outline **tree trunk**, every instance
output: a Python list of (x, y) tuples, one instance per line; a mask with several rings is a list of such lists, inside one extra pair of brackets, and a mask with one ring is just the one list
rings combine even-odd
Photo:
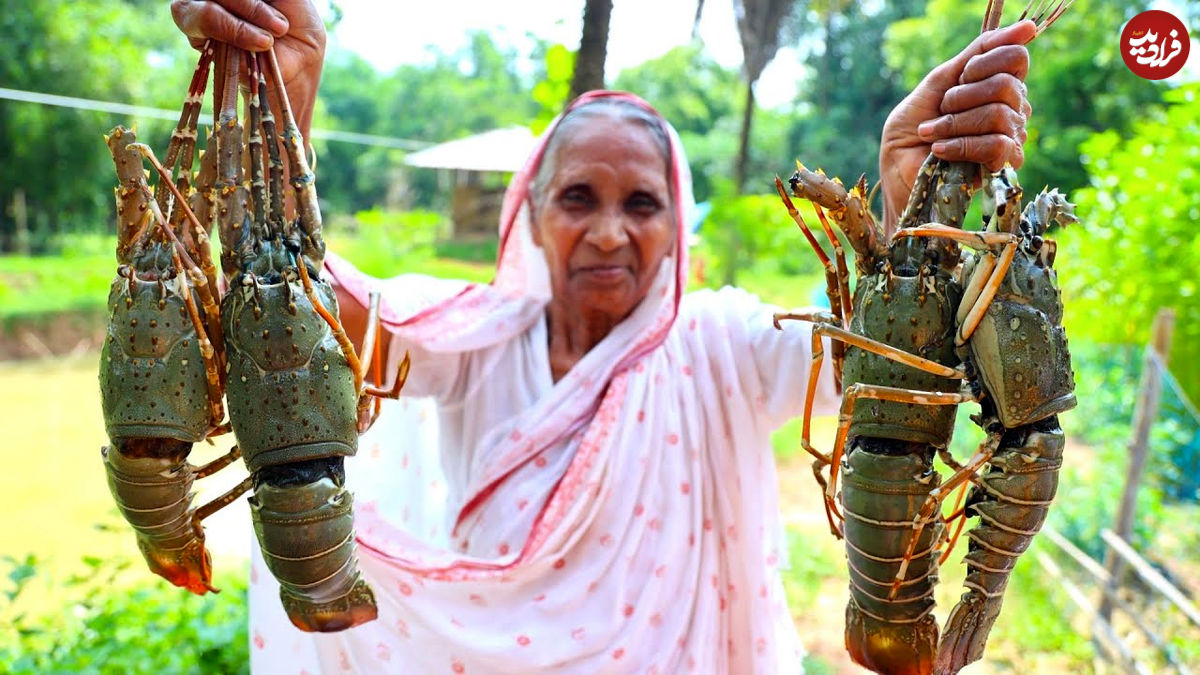
[(584, 8), (582, 33), (580, 47), (577, 56), (568, 100), (573, 100), (586, 91), (604, 88), (604, 70), (610, 18), (612, 9), (612, 0), (587, 0)]
[(754, 103), (753, 81), (747, 81), (746, 96), (740, 133), (739, 149), (736, 164), (734, 168), (734, 182), (736, 191), (739, 195), (743, 193), (747, 167)]
[(699, 24), (702, 16), (705, 0), (698, 0), (691, 33), (691, 39), (694, 40), (698, 37)]

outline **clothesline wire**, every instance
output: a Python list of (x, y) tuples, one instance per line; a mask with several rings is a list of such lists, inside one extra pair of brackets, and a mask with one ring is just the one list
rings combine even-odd
[[(180, 115), (179, 111), (122, 103), (56, 95), (24, 90), (19, 90), (0, 87), (0, 99), (4, 99), (47, 106), (62, 107), (156, 119), (178, 120)], [(312, 138), (330, 141), (407, 150), (416, 150), (432, 146), (434, 143), (424, 141), (336, 130), (314, 128), (310, 131)]]

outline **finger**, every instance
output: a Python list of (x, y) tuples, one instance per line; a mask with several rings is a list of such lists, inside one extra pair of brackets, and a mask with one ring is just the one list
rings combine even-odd
[(237, 17), (278, 37), (286, 35), (289, 29), (289, 23), (284, 15), (262, 0), (222, 0), (221, 5), (229, 12)]
[(172, 15), (181, 31), (190, 38), (201, 39), (210, 38), (214, 40), (227, 43), (242, 49), (257, 51), (268, 49), (273, 43), (273, 36), (264, 30), (230, 14), (227, 10), (213, 2), (198, 2), (194, 0), (176, 0), (171, 5)]
[(925, 122), (918, 126), (918, 136), (927, 141), (964, 136), (975, 136), (996, 133), (1017, 138), (1027, 122), (1023, 115), (1004, 103), (991, 103), (957, 114), (947, 115)]
[(959, 80), (960, 85), (986, 79), (997, 73), (1007, 73), (1023, 81), (1029, 70), (1030, 61), (1028, 50), (1022, 45), (1004, 45), (971, 57), (967, 63)]
[(926, 83), (946, 89), (956, 85), (964, 69), (972, 57), (1005, 45), (1024, 45), (1036, 36), (1036, 24), (1029, 20), (1025, 20), (1004, 28), (982, 34), (955, 57), (935, 68), (926, 78)]
[(976, 135), (940, 140), (934, 143), (931, 150), (936, 157), (949, 161), (961, 161), (983, 164), (991, 171), (998, 171), (1007, 163), (1018, 169), (1023, 163), (1024, 157), (1021, 145), (1011, 137), (1001, 134)]
[(950, 88), (943, 97), (940, 109), (943, 114), (953, 114), (962, 112), (995, 102), (1003, 103), (1015, 111), (1022, 111), (1027, 104), (1027, 88), (1024, 82), (1009, 73), (998, 73), (982, 81), (959, 85)]

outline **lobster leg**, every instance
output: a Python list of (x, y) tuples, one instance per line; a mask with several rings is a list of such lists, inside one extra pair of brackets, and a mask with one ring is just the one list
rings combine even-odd
[(907, 573), (908, 563), (914, 553), (921, 534), (925, 526), (938, 511), (946, 495), (955, 489), (968, 483), (985, 464), (991, 460), (1000, 441), (1000, 434), (994, 433), (983, 441), (974, 456), (954, 474), (940, 485), (932, 489), (912, 522), (913, 534), (900, 567), (897, 572), (889, 598), (894, 598)]
[[(826, 295), (830, 304), (830, 309), (837, 323), (844, 328), (848, 326), (848, 317), (846, 313), (851, 304), (848, 287), (847, 273), (845, 269), (844, 253), (839, 262), (839, 267), (835, 268), (828, 256), (816, 239), (787, 193), (781, 180), (776, 175), (775, 186), (790, 216), (797, 225), (822, 264), (825, 273), (826, 287)], [(833, 343), (831, 347), (836, 388), (840, 394), (841, 388), (841, 373), (845, 347), (840, 343)], [(832, 241), (836, 241), (835, 237), (830, 237)]]
[[(822, 468), (831, 465), (831, 457), (813, 448), (811, 441), (811, 423), (812, 409), (824, 355), (824, 349), (820, 334), (813, 329), (811, 348), (812, 356), (802, 421), (801, 447), (813, 457), (812, 469), (814, 476), (824, 495), (828, 492), (828, 484), (821, 472)], [(780, 320), (787, 319), (836, 322), (836, 316), (820, 312), (798, 313), (776, 314), (774, 318), (775, 327), (781, 330)], [(825, 510), (831, 533), (836, 537), (841, 537), (841, 529), (836, 522), (843, 520), (835, 505), (825, 498)]]
[(849, 275), (846, 263), (845, 253), (837, 237), (830, 226), (823, 210), (819, 205), (814, 204), (814, 209), (823, 228), (834, 250), (837, 269), (837, 277), (839, 284), (839, 290), (838, 294), (841, 302), (841, 308), (840, 315), (842, 319), (841, 325), (844, 330), (848, 328), (853, 315), (852, 298), (848, 285)]
[[(965, 294), (962, 305), (969, 308), (959, 325), (956, 337), (956, 345), (964, 345), (978, 327), (985, 311), (989, 308), (995, 295), (1004, 279), (1016, 253), (1017, 247), (1016, 242), (1010, 242), (1004, 248), (998, 260), (987, 275), (987, 280), (982, 287), (977, 298), (971, 298)], [(984, 253), (984, 258), (992, 258), (991, 253)], [(960, 307), (959, 314), (963, 312)]]
[[(212, 427), (219, 425), (224, 415), (221, 399), (223, 392), (220, 376), (220, 359), (216, 355), (216, 349), (207, 334), (206, 323), (200, 316), (187, 283), (180, 283), (181, 294), (197, 334), (204, 363), (208, 387)], [(174, 245), (173, 258), (177, 269), (188, 275), (201, 298), (206, 314), (210, 316), (217, 313), (217, 307), (207, 283), (207, 277), (190, 257), (165, 220), (159, 220), (161, 228)], [(130, 149), (136, 149), (151, 161), (161, 179), (176, 196), (178, 206), (183, 209), (195, 226), (199, 227), (198, 221), (182, 195), (170, 181), (169, 175), (148, 146), (140, 143), (130, 144)]]

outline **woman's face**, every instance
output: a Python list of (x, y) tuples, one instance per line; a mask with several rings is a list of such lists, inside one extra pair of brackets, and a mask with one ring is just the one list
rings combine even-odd
[(665, 158), (652, 133), (642, 123), (598, 115), (576, 121), (556, 146), (556, 169), (534, 210), (533, 239), (545, 251), (555, 300), (588, 314), (601, 313), (616, 321), (624, 320), (647, 294), (661, 264), (673, 247), (676, 227)]

